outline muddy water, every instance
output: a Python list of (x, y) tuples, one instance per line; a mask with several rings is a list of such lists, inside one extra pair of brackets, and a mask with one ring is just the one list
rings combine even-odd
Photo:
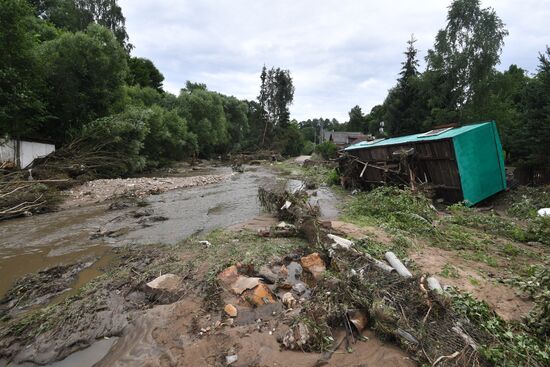
[[(67, 264), (91, 258), (100, 258), (110, 247), (124, 245), (160, 243), (173, 244), (192, 235), (209, 231), (245, 221), (259, 214), (261, 210), (257, 197), (257, 190), (260, 185), (272, 182), (276, 179), (275, 175), (267, 169), (259, 168), (249, 168), (246, 172), (234, 175), (224, 182), (206, 186), (174, 190), (146, 198), (154, 217), (163, 217), (168, 219), (163, 221), (149, 221), (149, 217), (135, 218), (133, 214), (139, 208), (131, 208), (113, 211), (108, 209), (109, 202), (65, 209), (58, 212), (0, 222), (0, 297), (8, 290), (14, 280), (26, 274), (59, 264)], [(80, 274), (79, 283), (83, 284), (96, 275), (93, 267), (88, 273)], [(117, 232), (116, 237), (98, 236), (93, 235), (106, 229)], [(231, 173), (230, 168), (208, 168), (208, 173)], [(198, 176), (206, 173), (198, 170), (193, 172)]]

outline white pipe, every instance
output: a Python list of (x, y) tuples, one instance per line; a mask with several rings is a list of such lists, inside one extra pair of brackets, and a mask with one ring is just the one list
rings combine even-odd
[(413, 276), (410, 272), (396, 256), (393, 252), (386, 252), (385, 255), (386, 259), (392, 267), (396, 270), (398, 274), (406, 278), (409, 278)]

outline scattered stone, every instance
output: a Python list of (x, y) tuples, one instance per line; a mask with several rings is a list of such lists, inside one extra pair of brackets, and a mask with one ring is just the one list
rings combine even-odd
[(234, 363), (238, 360), (238, 356), (236, 355), (228, 355), (230, 356), (226, 356), (226, 365), (230, 365)]
[(258, 275), (262, 278), (266, 280), (270, 283), (276, 283), (278, 279), (278, 277), (268, 266), (264, 265), (259, 270)]
[(261, 278), (253, 277), (248, 277), (239, 275), (236, 280), (232, 283), (230, 287), (232, 292), (237, 295), (241, 295), (244, 291), (255, 288), (256, 287), (261, 283)]
[(225, 313), (230, 317), (237, 317), (238, 312), (237, 308), (234, 305), (230, 304), (226, 304), (224, 308)]
[(299, 295), (304, 294), (307, 289), (306, 285), (302, 282), (300, 282), (293, 285), (292, 290), (298, 294)]
[(309, 340), (310, 336), (308, 328), (304, 323), (300, 322), (298, 325), (291, 329), (283, 336), (282, 340), (282, 344), (287, 348), (291, 350), (295, 350), (302, 349), (306, 345)]
[(220, 273), (218, 275), (218, 279), (222, 285), (226, 287), (226, 288), (230, 288), (231, 284), (233, 284), (235, 281), (239, 276), (237, 267), (233, 265), (225, 269)]
[(139, 218), (147, 216), (151, 216), (154, 212), (154, 210), (150, 208), (146, 208), (146, 209), (137, 210), (133, 215), (134, 218)]
[(208, 241), (206, 240), (203, 240), (199, 241), (199, 244), (203, 245), (205, 248), (209, 248), (211, 245), (212, 244)]
[(263, 283), (259, 283), (255, 288), (248, 290), (243, 293), (243, 298), (253, 305), (256, 306), (262, 306), (266, 304), (276, 303), (277, 301), (275, 297), (269, 288)]
[(146, 284), (149, 289), (158, 291), (162, 291), (172, 293), (176, 293), (180, 291), (182, 285), (182, 281), (180, 277), (174, 274), (165, 274), (156, 278), (150, 282)]
[(321, 275), (326, 269), (326, 265), (317, 252), (301, 258), (301, 266), (311, 273), (315, 279), (318, 279)]
[(282, 295), (282, 303), (288, 308), (293, 308), (296, 306), (297, 302), (297, 301), (292, 294), (293, 293), (288, 292)]

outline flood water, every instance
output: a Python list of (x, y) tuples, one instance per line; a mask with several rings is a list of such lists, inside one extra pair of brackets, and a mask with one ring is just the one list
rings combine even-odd
[[(217, 228), (221, 228), (245, 221), (258, 215), (261, 211), (257, 197), (258, 187), (276, 180), (276, 176), (270, 170), (251, 166), (246, 172), (233, 175), (221, 183), (197, 187), (173, 190), (157, 195), (149, 196), (145, 199), (149, 205), (145, 208), (134, 207), (120, 210), (109, 210), (109, 202), (65, 209), (57, 212), (0, 222), (0, 297), (8, 290), (14, 280), (26, 274), (56, 265), (73, 263), (77, 261), (100, 257), (112, 246), (165, 243), (174, 244), (194, 234), (205, 233)], [(135, 212), (140, 209), (153, 210), (153, 216), (135, 218)], [(221, 167), (207, 172), (219, 174), (231, 172), (231, 168)], [(93, 268), (84, 275), (79, 282), (83, 283), (95, 274)], [(103, 231), (110, 231), (116, 233), (111, 236), (96, 236)], [(195, 171), (196, 175), (206, 174), (201, 171)], [(166, 220), (155, 221), (159, 217)]]
[[(217, 184), (172, 190), (161, 194), (146, 197), (147, 207), (134, 206), (119, 210), (109, 210), (111, 201), (83, 206), (66, 208), (57, 212), (0, 222), (0, 298), (10, 288), (14, 281), (24, 275), (57, 265), (64, 265), (98, 259), (93, 265), (80, 272), (71, 290), (54, 299), (54, 303), (69, 296), (101, 273), (101, 268), (107, 264), (112, 256), (108, 251), (112, 247), (125, 245), (164, 244), (174, 244), (192, 235), (205, 233), (218, 228), (223, 228), (247, 221), (263, 213), (257, 195), (258, 187), (288, 180), (278, 177), (272, 170), (262, 167), (247, 167), (244, 173), (238, 173)], [(117, 338), (99, 341), (89, 348), (72, 355), (65, 360), (52, 365), (61, 367), (70, 365), (93, 366), (110, 348)], [(319, 188), (310, 200), (312, 204), (320, 205), (322, 218), (332, 218), (337, 215), (336, 205), (338, 200), (328, 188)], [(229, 167), (218, 167), (182, 173), (181, 176), (232, 173)], [(301, 186), (301, 181), (291, 180), (286, 184), (291, 190)], [(135, 213), (145, 210), (149, 213), (144, 216)], [(0, 366), (5, 365), (5, 361), (0, 360)]]

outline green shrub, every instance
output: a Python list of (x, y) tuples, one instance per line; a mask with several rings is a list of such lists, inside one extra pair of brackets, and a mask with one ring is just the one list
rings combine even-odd
[(361, 193), (355, 196), (351, 201), (346, 210), (346, 217), (353, 221), (372, 222), (379, 224), (384, 224), (391, 228), (395, 228), (419, 233), (433, 230), (433, 221), (435, 218), (435, 211), (429, 199), (422, 195), (414, 193), (408, 189), (401, 189), (391, 186), (381, 186), (367, 193)]
[(334, 143), (328, 141), (317, 145), (315, 148), (315, 152), (320, 155), (325, 159), (328, 160), (336, 157), (338, 148), (337, 147)]

